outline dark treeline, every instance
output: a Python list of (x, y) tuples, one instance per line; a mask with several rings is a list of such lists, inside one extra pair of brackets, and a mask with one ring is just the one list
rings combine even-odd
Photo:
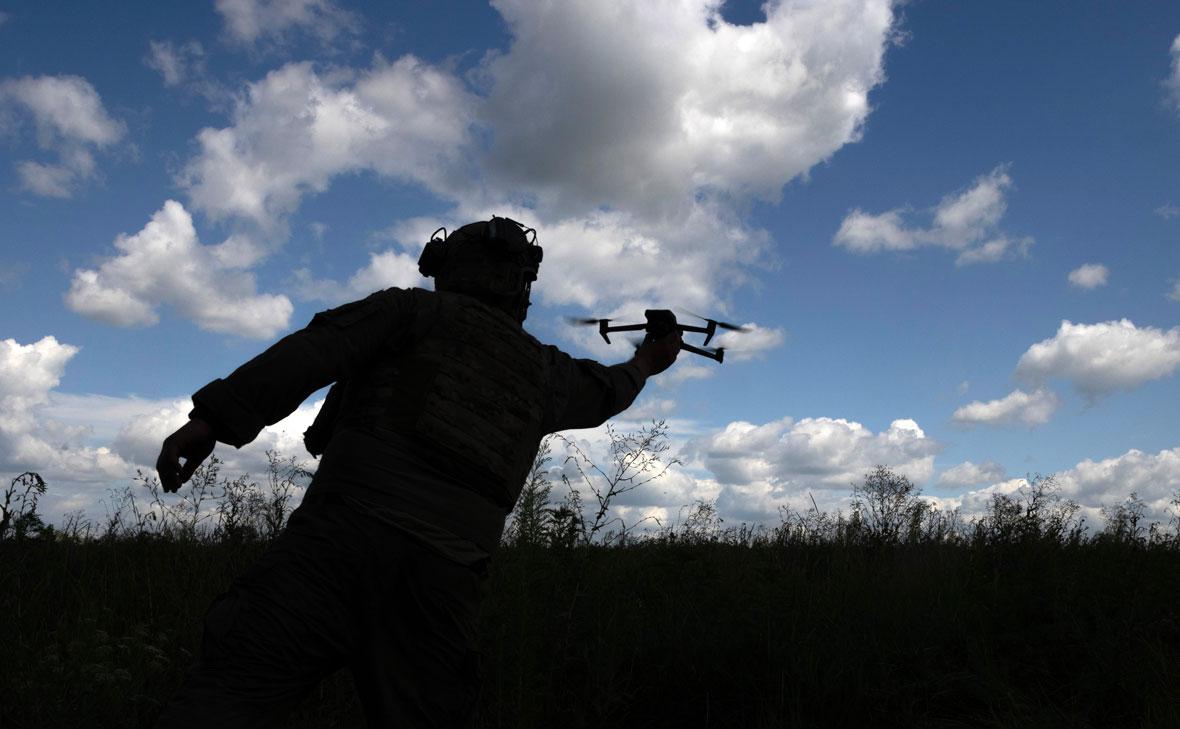
[[(710, 503), (696, 503), (682, 522), (639, 531), (608, 519), (610, 499), (662, 472), (659, 425), (653, 438), (612, 435), (614, 463), (599, 468), (575, 451), (585, 488), (553, 502), (543, 449), (494, 563), (483, 613), (483, 727), (1112, 727), (1180, 727), (1180, 542), (1173, 524), (1145, 524), (1143, 503), (1133, 496), (1108, 511), (1104, 528), (1090, 531), (1050, 478), (1035, 478), (1017, 494), (996, 494), (986, 515), (969, 520), (930, 508), (909, 480), (881, 466), (854, 487), (850, 514), (784, 512), (777, 527), (725, 526)], [(4, 500), (0, 551), (0, 727), (144, 727), (150, 724), (194, 655), (206, 606), (260, 553), (285, 522), (296, 489), (307, 477), (294, 461), (272, 455), (266, 480), (222, 478), (216, 458), (200, 470), (180, 502), (165, 504), (152, 477), (139, 476), (146, 504), (130, 489), (111, 497), (104, 520), (92, 522), (77, 514), (53, 528), (36, 516), (36, 499), (47, 486), (27, 473), (12, 483)], [(363, 721), (346, 671), (333, 676), (300, 707), (291, 727), (362, 727)]]

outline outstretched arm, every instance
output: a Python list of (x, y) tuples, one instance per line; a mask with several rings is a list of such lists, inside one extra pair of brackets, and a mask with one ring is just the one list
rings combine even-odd
[(398, 346), (402, 338), (413, 334), (417, 302), (414, 293), (393, 288), (316, 315), (308, 326), (284, 338), (225, 378), (214, 380), (194, 394), (190, 422), (165, 439), (156, 467), (165, 490), (174, 493), (192, 474), (219, 441), (239, 448), (253, 440), (262, 428), (286, 417), (313, 392), (363, 368), (387, 346)]
[(662, 373), (674, 363), (680, 351), (681, 335), (675, 331), (662, 338), (643, 342), (629, 362), (608, 367), (592, 360), (571, 358), (555, 348), (555, 379), (558, 385), (551, 415), (546, 423), (545, 433), (570, 429), (596, 427), (631, 406), (649, 377)]

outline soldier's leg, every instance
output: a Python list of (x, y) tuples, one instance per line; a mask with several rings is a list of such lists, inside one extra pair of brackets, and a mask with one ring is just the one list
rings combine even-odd
[(442, 558), (412, 539), (394, 531), (389, 538), (390, 563), (377, 566), (371, 581), (374, 597), (359, 604), (355, 624), (366, 637), (359, 642), (351, 664), (359, 696), (370, 727), (442, 728), (473, 727), (479, 703), (480, 675), (478, 644), (478, 614), (484, 576), (475, 570)]
[(336, 508), (305, 504), (292, 515), (288, 527), (253, 567), (236, 580), (228, 592), (216, 599), (206, 615), (200, 656), (160, 717), (158, 728), (211, 727), (218, 729), (274, 726), (324, 677), (343, 665), (353, 640), (349, 602), (356, 597), (355, 577), (364, 560), (365, 545), (357, 544), (357, 533)]

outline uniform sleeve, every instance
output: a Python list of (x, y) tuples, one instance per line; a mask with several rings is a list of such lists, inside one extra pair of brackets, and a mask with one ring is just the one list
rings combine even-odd
[(589, 359), (575, 359), (554, 347), (550, 347), (551, 383), (554, 389), (547, 432), (571, 429), (596, 427), (615, 415), (629, 408), (647, 381), (637, 367), (630, 363), (607, 366)]
[(210, 422), (217, 440), (239, 448), (253, 440), (263, 427), (276, 423), (291, 413), (313, 392), (333, 382), (347, 378), (366, 367), (388, 348), (401, 346), (428, 322), (430, 311), (416, 291), (389, 289), (343, 306), (316, 314), (307, 327), (285, 337), (223, 379), (214, 380), (193, 394), (194, 409), (189, 415)]

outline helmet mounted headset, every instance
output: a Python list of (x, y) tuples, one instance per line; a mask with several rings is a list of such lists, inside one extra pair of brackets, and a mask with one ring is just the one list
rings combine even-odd
[(542, 248), (536, 244), (536, 231), (510, 219), (493, 216), (491, 220), (471, 223), (456, 230), (448, 236), (445, 228), (437, 229), (423, 250), (418, 263), (421, 275), (435, 278), (436, 289), (470, 295), (492, 306), (506, 311), (522, 323), (526, 319), (532, 282), (536, 280), (543, 253)]

